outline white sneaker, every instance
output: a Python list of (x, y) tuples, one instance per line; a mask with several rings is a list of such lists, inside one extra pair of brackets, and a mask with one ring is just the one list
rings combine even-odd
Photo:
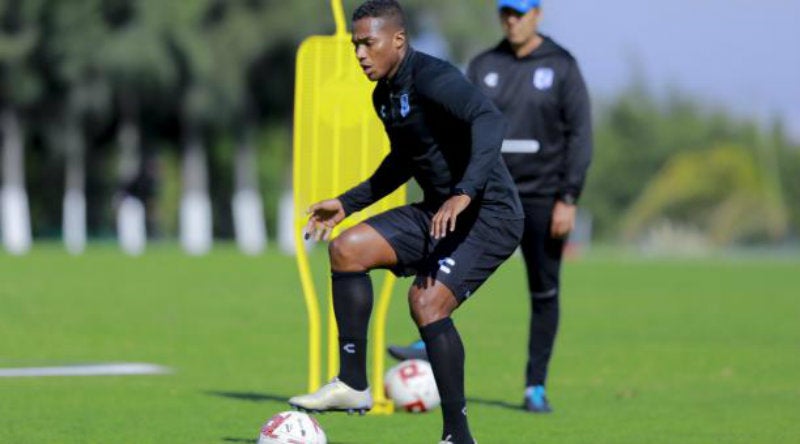
[(291, 406), (298, 409), (311, 412), (342, 411), (352, 414), (357, 412), (363, 415), (372, 408), (373, 402), (369, 388), (362, 391), (355, 390), (335, 377), (331, 382), (323, 386), (314, 393), (292, 397), (288, 401)]

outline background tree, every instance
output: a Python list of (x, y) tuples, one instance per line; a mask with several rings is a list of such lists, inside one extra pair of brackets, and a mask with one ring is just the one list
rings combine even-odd
[(2, 163), (2, 184), (0, 184), (0, 215), (2, 219), (0, 225), (4, 243), (10, 252), (20, 254), (27, 252), (30, 247), (31, 235), (29, 202), (25, 184), (25, 138), (23, 122), (42, 93), (40, 79), (31, 63), (32, 55), (41, 37), (41, 32), (36, 19), (42, 8), (42, 1), (5, 0), (0, 3), (0, 147)]
[[(268, 226), (275, 226), (278, 200), (289, 182), (295, 55), (300, 41), (313, 34), (333, 34), (334, 24), (328, 1), (278, 3), (267, 0), (193, 0), (175, 3), (155, 0), (0, 0), (0, 130), (2, 134), (3, 196), (12, 188), (23, 191), (22, 199), (3, 198), (3, 206), (25, 207), (24, 187), (11, 184), (28, 184), (32, 223), (9, 224), (8, 214), (25, 212), (3, 210), (3, 236), (13, 232), (6, 225), (31, 226), (36, 236), (59, 236), (67, 225), (79, 252), (85, 236), (111, 236), (116, 205), (128, 196), (145, 203), (149, 235), (171, 237), (178, 233), (181, 196), (199, 196), (200, 213), (213, 213), (213, 236), (227, 238), (236, 232), (231, 197), (244, 193), (264, 202), (261, 212)], [(639, 238), (661, 219), (696, 227), (718, 242), (779, 242), (800, 232), (800, 146), (786, 135), (779, 118), (767, 128), (751, 119), (741, 119), (678, 92), (654, 93), (640, 80), (617, 96), (595, 99), (596, 152), (582, 204), (593, 216), (596, 238), (607, 241)], [(500, 39), (500, 29), (486, 25), (495, 12), (493, 3), (480, 0), (405, 1), (412, 41), (430, 30), (440, 29), (456, 65)], [(707, 183), (687, 177), (701, 172), (701, 165), (716, 181), (733, 187), (732, 194), (707, 194)], [(183, 218), (207, 221), (200, 231), (206, 245), (212, 237), (211, 217)], [(736, 216), (749, 211), (770, 215), (759, 222)], [(742, 227), (725, 227), (716, 212), (741, 222)], [(360, 0), (345, 0), (345, 9), (349, 14)], [(698, 202), (716, 210), (697, 211)]]
[(646, 230), (664, 220), (693, 228), (707, 234), (715, 245), (729, 245), (735, 242), (774, 241), (782, 239), (787, 233), (788, 220), (786, 211), (768, 175), (761, 169), (752, 152), (737, 146), (720, 146), (700, 151), (686, 151), (671, 157), (666, 166), (651, 180), (628, 212), (623, 222), (624, 232), (627, 239), (631, 240), (646, 234)]

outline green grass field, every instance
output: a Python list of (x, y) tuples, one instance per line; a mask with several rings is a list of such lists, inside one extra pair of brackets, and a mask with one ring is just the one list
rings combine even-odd
[[(455, 316), (467, 349), (467, 391), (472, 429), (480, 443), (800, 443), (800, 259), (741, 258), (737, 259), (659, 260), (597, 253), (565, 265), (561, 333), (551, 371), (549, 394), (556, 412), (548, 416), (531, 416), (520, 410), (527, 329), (527, 304), (520, 258), (511, 259)], [(112, 247), (94, 246), (83, 257), (71, 258), (54, 246), (46, 246), (21, 259), (0, 254), (0, 368), (104, 362), (148, 362), (172, 367), (174, 374), (157, 376), (0, 378), (0, 443), (254, 443), (262, 421), (287, 407), (284, 399), (306, 389), (306, 319), (293, 259), (273, 253), (257, 258), (242, 257), (230, 247), (222, 247), (206, 258), (189, 258), (170, 247), (155, 247), (142, 258), (125, 258)], [(331, 443), (436, 443), (440, 434), (440, 412), (428, 414), (354, 417), (327, 414), (319, 418)], [(406, 280), (396, 289), (389, 326), (389, 339), (403, 343), (417, 337), (405, 304)], [(325, 270), (325, 258), (318, 254), (319, 270)]]

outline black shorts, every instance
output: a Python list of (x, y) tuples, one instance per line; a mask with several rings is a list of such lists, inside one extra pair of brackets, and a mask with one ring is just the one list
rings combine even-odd
[(414, 204), (393, 209), (367, 219), (365, 223), (372, 227), (387, 240), (396, 253), (398, 264), (390, 271), (399, 276), (432, 277), (450, 289), (460, 304), (474, 293), (503, 262), (515, 251), (521, 239), (523, 230), (523, 219), (503, 219), (480, 214), (476, 211), (466, 211), (458, 217), (455, 231), (440, 240), (433, 239), (430, 235), (431, 218), (436, 212)]

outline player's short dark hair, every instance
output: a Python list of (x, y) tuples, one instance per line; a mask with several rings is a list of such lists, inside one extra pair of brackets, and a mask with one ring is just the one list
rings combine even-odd
[(405, 13), (397, 0), (368, 0), (355, 9), (351, 20), (354, 22), (364, 18), (380, 18), (393, 22), (402, 29), (405, 29)]

